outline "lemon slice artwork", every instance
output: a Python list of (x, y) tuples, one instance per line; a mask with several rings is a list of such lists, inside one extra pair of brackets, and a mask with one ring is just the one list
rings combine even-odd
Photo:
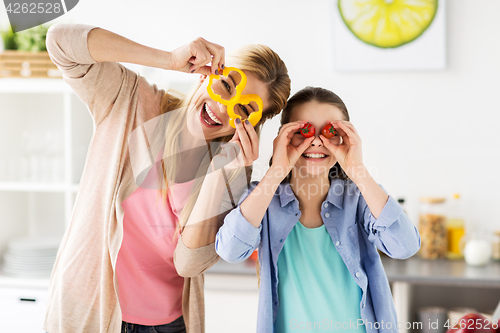
[(349, 29), (357, 38), (366, 43), (381, 48), (395, 48), (408, 43), (416, 39), (429, 27), (433, 20), (437, 11), (438, 5), (438, 0), (338, 0), (338, 6), (342, 19)]

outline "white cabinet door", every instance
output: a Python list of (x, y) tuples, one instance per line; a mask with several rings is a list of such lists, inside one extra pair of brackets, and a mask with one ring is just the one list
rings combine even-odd
[(257, 320), (258, 291), (235, 291), (205, 290), (206, 333), (255, 333)]
[(6, 288), (4, 287), (0, 289), (0, 312), (2, 320), (2, 332), (30, 333), (36, 333), (45, 332), (42, 328), (45, 316), (45, 311), (48, 290), (32, 289)]

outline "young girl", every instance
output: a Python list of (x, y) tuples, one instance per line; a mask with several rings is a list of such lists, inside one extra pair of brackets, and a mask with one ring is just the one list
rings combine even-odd
[[(218, 260), (214, 245), (219, 219), (225, 215), (221, 199), (226, 183), (221, 168), (233, 153), (219, 149), (212, 154), (206, 147), (216, 142), (238, 147), (242, 155), (226, 174), (230, 184), (233, 172), (244, 171), (257, 158), (259, 129), (265, 120), (279, 113), (286, 103), (290, 90), (290, 82), (285, 64), (268, 46), (255, 45), (239, 50), (228, 64), (241, 69), (248, 79), (242, 95), (258, 95), (263, 103), (262, 119), (254, 127), (247, 121), (236, 122), (235, 128), (231, 127), (227, 107), (212, 100), (207, 91), (207, 75), (217, 73), (227, 65), (224, 48), (200, 38), (171, 52), (150, 48), (108, 31), (94, 26), (58, 24), (50, 28), (47, 35), (47, 47), (50, 57), (62, 72), (64, 79), (87, 106), (94, 121), (94, 131), (70, 224), (62, 240), (50, 282), (47, 311), (44, 329), (50, 333), (75, 332), (204, 332), (203, 272)], [(125, 62), (200, 75), (199, 83), (187, 98), (180, 98), (151, 84), (118, 62)], [(235, 83), (233, 79), (217, 83), (231, 96), (235, 96)], [(199, 190), (204, 179), (215, 185), (210, 196)], [(164, 131), (156, 131), (160, 120), (176, 114), (175, 121), (165, 125)], [(217, 209), (216, 215), (206, 215), (202, 210), (208, 201)], [(180, 238), (177, 231), (189, 221), (197, 224), (197, 228), (185, 228)], [(252, 111), (247, 109), (241, 116), (245, 120)], [(162, 178), (149, 188), (155, 175)], [(223, 162), (210, 169), (213, 161)], [(146, 156), (146, 164), (136, 157)]]
[[(394, 258), (409, 258), (420, 248), (420, 238), (417, 230), (404, 213), (402, 207), (373, 180), (362, 161), (361, 140), (355, 128), (349, 121), (348, 111), (340, 98), (332, 92), (321, 88), (306, 87), (291, 97), (282, 114), (280, 131), (274, 142), (274, 150), (268, 171), (260, 182), (252, 182), (250, 189), (240, 200), (238, 207), (228, 214), (216, 237), (216, 251), (227, 262), (239, 262), (245, 259), (258, 247), (260, 270), (260, 289), (257, 332), (292, 332), (315, 329), (339, 329), (357, 332), (397, 331), (397, 320), (389, 286), (377, 249)], [(322, 135), (322, 127), (329, 124), (333, 126), (338, 135), (329, 139)], [(301, 133), (307, 123), (315, 127), (315, 135), (305, 138)]]

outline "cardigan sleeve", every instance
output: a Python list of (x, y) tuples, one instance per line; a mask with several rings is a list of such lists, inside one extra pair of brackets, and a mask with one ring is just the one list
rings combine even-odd
[(183, 277), (197, 277), (218, 262), (219, 257), (215, 250), (215, 242), (199, 248), (191, 249), (185, 246), (182, 240), (180, 236), (174, 253), (174, 265), (179, 275)]
[[(186, 247), (182, 240), (182, 237), (180, 237), (174, 253), (174, 264), (179, 275), (185, 277), (193, 277), (201, 274), (215, 264), (220, 258), (215, 250), (216, 242), (207, 245), (199, 248), (189, 249), (191, 248)], [(246, 177), (244, 172), (239, 174), (234, 181), (230, 183), (230, 187), (232, 200), (229, 199), (229, 193), (227, 188), (221, 205), (219, 218), (223, 220), (223, 216), (228, 216), (227, 212), (232, 209), (232, 202), (239, 199), (241, 196), (240, 202), (246, 197), (245, 193), (248, 188), (246, 181)], [(231, 211), (239, 210), (239, 207), (237, 207)]]
[(404, 211), (401, 205), (390, 195), (380, 215), (376, 219), (372, 214), (364, 198), (361, 195), (358, 206), (358, 211), (363, 213), (359, 215), (362, 220), (363, 229), (367, 232), (369, 240), (374, 243), (377, 248), (392, 258), (405, 259), (415, 254), (420, 249), (420, 236), (418, 231)]
[(87, 38), (90, 31), (97, 27), (79, 24), (55, 24), (48, 29), (46, 40), (46, 44), (49, 55), (52, 60), (63, 74), (64, 81), (68, 83), (81, 100), (86, 104), (92, 116), (96, 126), (102, 121), (111, 110), (116, 100), (126, 78), (136, 74), (129, 70), (119, 63), (109, 62), (96, 62), (91, 56), (88, 49)]

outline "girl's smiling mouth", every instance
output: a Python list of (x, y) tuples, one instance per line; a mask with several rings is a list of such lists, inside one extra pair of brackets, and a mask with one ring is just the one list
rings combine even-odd
[(308, 153), (303, 153), (301, 156), (307, 160), (316, 161), (324, 160), (324, 159), (328, 158), (329, 155), (323, 153), (317, 152), (310, 152)]

